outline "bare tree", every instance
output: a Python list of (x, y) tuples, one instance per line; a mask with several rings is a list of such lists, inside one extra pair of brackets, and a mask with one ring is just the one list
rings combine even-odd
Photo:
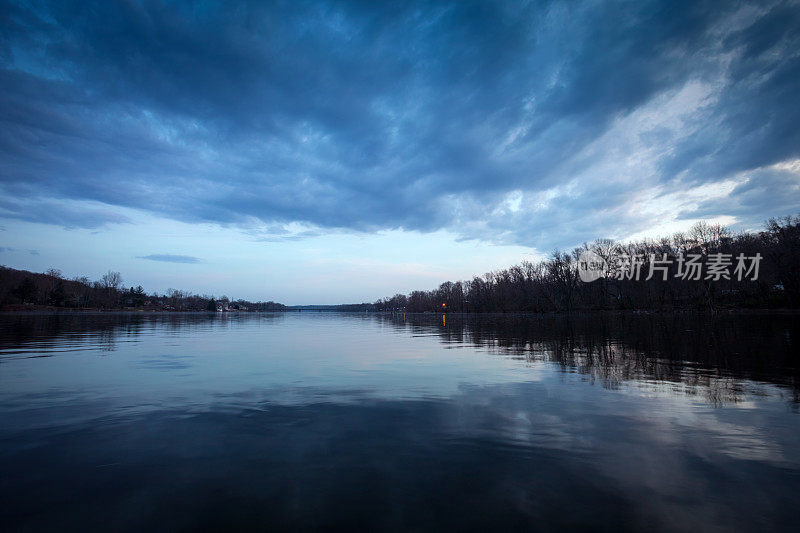
[(102, 276), (100, 282), (102, 287), (108, 290), (112, 289), (117, 291), (122, 284), (123, 280), (119, 272), (109, 270), (107, 273)]
[(730, 231), (725, 227), (719, 224), (711, 224), (701, 221), (692, 226), (689, 231), (689, 237), (696, 245), (700, 246), (704, 253), (708, 253), (709, 249), (719, 247), (725, 237), (729, 237)]

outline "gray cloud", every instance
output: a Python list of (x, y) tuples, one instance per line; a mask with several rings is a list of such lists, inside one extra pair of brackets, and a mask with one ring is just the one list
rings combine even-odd
[(35, 198), (18, 198), (10, 195), (4, 199), (0, 199), (0, 216), (8, 218), (26, 221), (57, 225), (67, 228), (84, 228), (93, 229), (103, 227), (109, 224), (130, 223), (128, 217), (116, 212), (113, 207), (101, 208), (87, 207), (79, 205), (66, 205), (63, 201)]
[[(492, 5), (461, 1), (392, 3), (296, 2), (266, 6), (256, 2), (204, 3), (202, 9), (183, 3), (46, 2), (37, 8), (0, 0), (5, 17), (0, 18), (0, 113), (6, 125), (0, 135), (0, 216), (89, 229), (128, 221), (113, 208), (129, 207), (180, 220), (249, 225), (254, 219), (270, 226), (298, 221), (317, 228), (368, 231), (395, 228), (429, 231), (446, 228), (462, 236), (543, 247), (562, 246), (647, 223), (635, 205), (647, 193), (667, 195), (800, 156), (800, 107), (793, 101), (800, 92), (800, 6), (780, 3), (741, 4), (724, 2), (634, 3), (542, 2)], [(651, 108), (651, 115), (634, 122), (639, 130), (629, 152), (648, 162), (649, 168), (628, 165), (641, 175), (610, 179), (610, 154), (620, 145), (616, 124)], [(674, 124), (656, 124), (667, 112), (656, 103), (695, 83), (706, 91), (705, 99)], [(730, 203), (702, 211), (712, 216), (726, 214), (750, 221), (775, 214), (765, 202), (757, 209), (748, 188), (735, 188)], [(101, 202), (110, 209), (58, 208), (55, 199)], [(789, 188), (784, 208), (800, 209), (800, 198)], [(522, 193), (517, 210), (504, 209), (509, 196)]]
[(145, 256), (137, 256), (137, 258), (150, 260), (154, 261), (175, 263), (192, 264), (202, 262), (199, 258), (184, 255), (162, 254), (152, 254)]

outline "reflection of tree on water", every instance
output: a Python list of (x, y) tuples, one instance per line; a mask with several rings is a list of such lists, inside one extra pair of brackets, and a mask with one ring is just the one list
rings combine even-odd
[(446, 323), (424, 315), (409, 314), (404, 317), (379, 316), (377, 320), (388, 321), (415, 334), (438, 334), (444, 343), (475, 345), (494, 353), (534, 362), (543, 361), (560, 365), (566, 372), (578, 372), (608, 388), (615, 389), (626, 383), (636, 382), (637, 386), (689, 395), (700, 394), (713, 405), (742, 401), (747, 395), (765, 394), (760, 382), (777, 385), (789, 393), (794, 404), (800, 404), (799, 356), (800, 316), (729, 315), (716, 317), (690, 314), (677, 314), (665, 316), (604, 314), (565, 316), (499, 316), (449, 315)]
[[(746, 396), (766, 393), (761, 383), (775, 384), (789, 394), (794, 405), (800, 407), (800, 350), (798, 345), (800, 317), (789, 315), (729, 315), (714, 317), (679, 313), (665, 316), (605, 314), (566, 316), (450, 315), (445, 318), (438, 314), (366, 314), (340, 315), (350, 321), (362, 321), (414, 335), (436, 335), (443, 343), (476, 346), (489, 352), (534, 363), (542, 361), (558, 365), (566, 372), (577, 372), (609, 389), (629, 384), (687, 395), (701, 395), (712, 404), (742, 401)], [(157, 333), (185, 336), (257, 322), (267, 325), (286, 320), (282, 313), (236, 315), (165, 313), (64, 313), (60, 314), (9, 314), (0, 316), (0, 360), (23, 357), (41, 357), (74, 350), (92, 349), (110, 352), (121, 342), (137, 342), (142, 336)]]
[(119, 314), (58, 313), (54, 314), (33, 314), (3, 315), (0, 319), (2, 335), (0, 339), (0, 348), (3, 357), (23, 357), (30, 353), (36, 356), (44, 356), (91, 347), (103, 351), (112, 351), (116, 349), (116, 341), (121, 334), (138, 335), (143, 326), (142, 317)]
[(0, 362), (5, 358), (15, 358), (32, 356), (44, 357), (74, 350), (92, 349), (110, 353), (116, 349), (119, 342), (136, 342), (140, 336), (151, 334), (156, 330), (176, 335), (190, 335), (195, 332), (247, 320), (256, 320), (266, 323), (273, 323), (284, 319), (283, 313), (262, 313), (244, 316), (236, 315), (230, 318), (227, 314), (157, 313), (90, 312), (69, 312), (65, 313), (25, 313), (0, 315)]

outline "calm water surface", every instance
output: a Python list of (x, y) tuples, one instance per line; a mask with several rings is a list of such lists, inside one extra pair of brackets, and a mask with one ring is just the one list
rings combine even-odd
[(245, 315), (110, 314), (0, 315), (0, 523), (5, 530), (102, 529), (106, 530), (247, 529), (464, 530), (554, 529), (730, 531), (796, 530), (800, 497), (800, 320), (797, 316), (691, 317), (594, 317), (554, 318), (358, 315), (323, 313)]

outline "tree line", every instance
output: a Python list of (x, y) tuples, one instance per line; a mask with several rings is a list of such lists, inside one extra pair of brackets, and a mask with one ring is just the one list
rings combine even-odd
[[(445, 281), (437, 289), (399, 294), (370, 303), (330, 306), (340, 311), (462, 312), (467, 313), (538, 313), (586, 310), (643, 310), (749, 308), (800, 308), (800, 220), (799, 216), (768, 219), (763, 231), (734, 234), (722, 225), (699, 222), (688, 231), (662, 238), (623, 243), (604, 238), (586, 243), (568, 252), (555, 249), (546, 260), (536, 262), (526, 261), (506, 269), (491, 272), (463, 281)], [(280, 311), (288, 308), (277, 302), (254, 302), (204, 295), (173, 289), (164, 294), (146, 294), (142, 287), (125, 287), (120, 273), (111, 270), (94, 282), (83, 276), (67, 279), (56, 269), (35, 273), (0, 266), (0, 306), (7, 308), (34, 306), (111, 309), (132, 308), (185, 311)], [(724, 258), (730, 267), (723, 276), (687, 277), (683, 271), (690, 262), (688, 257), (706, 266)], [(604, 274), (592, 282), (582, 282), (579, 268), (587, 252), (603, 260)], [(637, 258), (638, 277), (624, 275), (616, 265), (620, 257)], [(751, 260), (749, 276), (736, 275), (737, 257), (759, 258), (755, 273)]]
[[(687, 232), (676, 233), (670, 237), (626, 243), (605, 239), (583, 244), (569, 252), (554, 250), (547, 259), (537, 262), (526, 261), (506, 269), (490, 272), (466, 281), (444, 282), (437, 289), (396, 295), (362, 307), (372, 310), (418, 312), (470, 312), (525, 313), (566, 312), (577, 310), (641, 310), (702, 309), (714, 311), (720, 308), (797, 308), (800, 304), (800, 215), (793, 217), (774, 218), (766, 222), (764, 231), (733, 234), (725, 226), (699, 222)], [(733, 263), (725, 276), (701, 276), (697, 279), (687, 278), (681, 271), (688, 256), (707, 264), (719, 259)], [(590, 283), (581, 281), (579, 270), (580, 260), (588, 250), (604, 260), (608, 267), (600, 278)], [(734, 275), (735, 259), (741, 256), (760, 259), (756, 279)], [(619, 257), (637, 257), (641, 262), (639, 279), (623, 275), (611, 267)]]
[(126, 287), (119, 272), (109, 271), (98, 280), (92, 281), (86, 277), (65, 278), (59, 270), (51, 268), (42, 274), (0, 266), (0, 309), (21, 309), (41, 307), (92, 309), (140, 309), (172, 311), (280, 311), (285, 309), (284, 305), (273, 301), (253, 302), (241, 299), (232, 300), (225, 296), (218, 297), (194, 294), (188, 291), (170, 289), (164, 294), (152, 293), (148, 295), (141, 285)]

